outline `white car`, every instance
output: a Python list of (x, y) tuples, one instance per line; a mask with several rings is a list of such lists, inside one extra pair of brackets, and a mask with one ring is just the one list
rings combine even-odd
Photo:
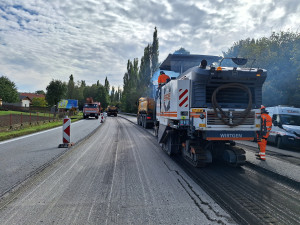
[(272, 118), (273, 125), (269, 135), (268, 141), (276, 144), (278, 148), (284, 148), (285, 146), (298, 147), (300, 148), (300, 108), (297, 108), (285, 106), (276, 106), (274, 107), (267, 107), (266, 109), (269, 114)]

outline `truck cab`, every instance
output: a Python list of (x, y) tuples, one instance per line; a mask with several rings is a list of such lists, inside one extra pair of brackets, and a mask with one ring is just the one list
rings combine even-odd
[(84, 107), (83, 108), (83, 118), (86, 119), (90, 117), (95, 117), (97, 120), (99, 116), (99, 113), (100, 103), (95, 102), (93, 103), (85, 103)]
[(273, 107), (267, 107), (266, 109), (269, 114), (272, 118), (273, 125), (269, 135), (268, 142), (274, 143), (279, 148), (283, 148), (288, 146), (291, 147), (296, 147), (300, 148), (300, 108), (291, 107), (287, 106), (277, 106)]
[(118, 108), (115, 106), (109, 106), (111, 105), (108, 106), (106, 112), (107, 110), (107, 116), (117, 116), (118, 112)]

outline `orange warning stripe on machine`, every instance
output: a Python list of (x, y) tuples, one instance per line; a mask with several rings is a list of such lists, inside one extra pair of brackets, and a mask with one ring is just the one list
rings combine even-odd
[(206, 113), (204, 112), (199, 113), (201, 112), (190, 112), (190, 117), (197, 118), (201, 117), (200, 116), (200, 114), (204, 114), (206, 118)]
[(158, 113), (158, 116), (171, 117), (177, 117), (177, 112), (165, 112), (161, 113)]

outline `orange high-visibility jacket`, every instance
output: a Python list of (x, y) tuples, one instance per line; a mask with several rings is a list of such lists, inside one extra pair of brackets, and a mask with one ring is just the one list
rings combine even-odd
[(165, 74), (161, 74), (158, 78), (158, 84), (164, 84), (168, 81), (166, 80), (171, 78), (169, 76)]
[(261, 126), (262, 137), (267, 139), (269, 135), (270, 130), (271, 132), (272, 124), (272, 119), (268, 114), (264, 113), (262, 113), (261, 116), (261, 124), (262, 128)]

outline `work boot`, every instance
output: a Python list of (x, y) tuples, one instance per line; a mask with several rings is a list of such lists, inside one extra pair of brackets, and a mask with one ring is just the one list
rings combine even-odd
[(259, 156), (258, 156), (255, 158), (262, 161), (266, 161), (266, 159), (263, 159)]

